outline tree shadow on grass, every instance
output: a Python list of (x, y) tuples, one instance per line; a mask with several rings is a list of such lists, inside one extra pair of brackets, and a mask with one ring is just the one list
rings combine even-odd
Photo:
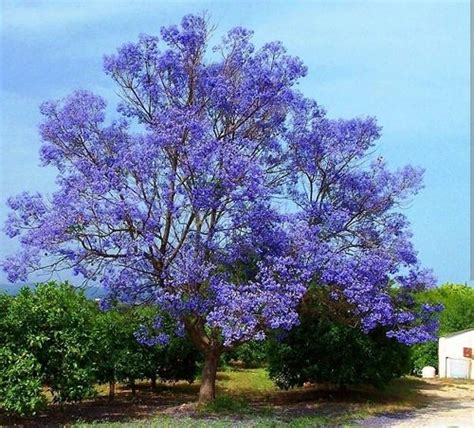
[(199, 389), (199, 385), (181, 382), (174, 384), (158, 384), (156, 391), (152, 391), (148, 384), (137, 384), (137, 391), (135, 397), (126, 386), (117, 386), (115, 398), (111, 401), (105, 396), (99, 396), (93, 399), (77, 403), (57, 404), (51, 404), (40, 414), (30, 418), (13, 418), (0, 411), (0, 426), (8, 426), (16, 424), (27, 427), (46, 426), (55, 426), (74, 423), (75, 421), (88, 422), (108, 422), (129, 421), (151, 417), (171, 406), (175, 406), (195, 400)]
[[(226, 389), (226, 382), (232, 377), (225, 373), (220, 372), (218, 380), (218, 394), (245, 401), (248, 405), (244, 415), (231, 415), (231, 417), (250, 418), (260, 415), (267, 417), (275, 417), (281, 420), (290, 420), (296, 417), (306, 417), (321, 416), (335, 418), (345, 414), (350, 416), (360, 411), (372, 414), (380, 414), (394, 412), (400, 412), (427, 405), (429, 401), (422, 390), (432, 388), (440, 388), (443, 384), (432, 384), (416, 379), (405, 379), (393, 382), (386, 390), (380, 391), (370, 387), (359, 387), (341, 391), (327, 385), (313, 385), (307, 388), (299, 388), (287, 391), (283, 391), (272, 388), (261, 390), (252, 390), (251, 385), (242, 384), (240, 389), (232, 390)], [(131, 392), (126, 386), (118, 386), (114, 401), (108, 400), (106, 387), (100, 387), (99, 391), (101, 395), (94, 399), (78, 403), (72, 403), (61, 406), (51, 405), (37, 417), (25, 419), (13, 419), (0, 412), (0, 425), (9, 425), (18, 424), (26, 427), (67, 425), (79, 421), (86, 423), (93, 422), (122, 422), (144, 420), (160, 415), (178, 418), (189, 417), (207, 420), (211, 415), (196, 408), (196, 401), (200, 383), (177, 382), (173, 384), (160, 382), (154, 392), (147, 383), (137, 384), (137, 396), (132, 396)], [(244, 382), (249, 379), (243, 376)]]

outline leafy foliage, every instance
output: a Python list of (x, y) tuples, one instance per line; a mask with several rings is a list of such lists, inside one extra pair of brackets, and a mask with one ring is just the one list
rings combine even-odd
[[(51, 282), (37, 285), (34, 289), (22, 288), (17, 296), (0, 295), (0, 406), (9, 412), (21, 415), (34, 414), (46, 403), (41, 389), (48, 388), (56, 402), (78, 401), (94, 395), (96, 382), (121, 382), (133, 384), (136, 379), (148, 378), (166, 380), (194, 380), (197, 368), (195, 350), (184, 337), (172, 337), (167, 343), (148, 345), (139, 343), (135, 334), (143, 324), (153, 325), (158, 314), (157, 308), (143, 307), (132, 309), (124, 307), (101, 312), (96, 303), (86, 299), (83, 292), (76, 289), (67, 283), (58, 284)], [(170, 321), (164, 328), (170, 333), (174, 325)]]
[(225, 362), (235, 361), (241, 362), (245, 368), (253, 368), (262, 367), (265, 365), (267, 357), (267, 341), (250, 341), (241, 345), (229, 352), (224, 355)]
[(421, 344), (417, 344), (412, 347), (410, 352), (411, 372), (416, 375), (421, 376), (423, 368), (427, 366), (433, 366), (437, 371), (438, 367), (438, 341), (431, 341)]
[(445, 284), (441, 286), (419, 294), (419, 299), (434, 304), (442, 304), (444, 308), (440, 315), (440, 324), (439, 335), (447, 334), (466, 329), (474, 328), (474, 288), (467, 285), (451, 284)]
[(232, 397), (224, 395), (218, 397), (213, 401), (205, 406), (203, 410), (214, 413), (242, 413), (248, 410), (248, 404), (242, 399)]
[[(432, 304), (441, 304), (444, 308), (439, 317), (440, 322), (439, 333), (440, 336), (467, 329), (474, 328), (474, 288), (465, 285), (453, 284), (448, 283), (436, 288), (423, 292), (418, 295), (418, 300), (428, 302)], [(422, 367), (429, 366), (438, 367), (438, 346), (437, 341), (431, 341), (426, 343), (413, 346), (411, 352), (411, 362), (413, 374), (421, 375)]]
[(4, 409), (7, 413), (22, 416), (27, 416), (35, 414), (46, 405), (46, 400), (41, 392), (43, 384), (43, 380), (39, 363), (33, 355), (26, 352), (15, 353), (6, 347), (0, 347), (0, 408)]
[(268, 368), (270, 376), (279, 387), (286, 389), (302, 385), (307, 382), (315, 383), (326, 382), (341, 386), (356, 384), (369, 384), (382, 388), (392, 379), (400, 376), (408, 371), (409, 352), (407, 347), (387, 337), (383, 328), (365, 334), (357, 327), (349, 325), (346, 321), (336, 317), (321, 304), (322, 293), (318, 293), (318, 300), (306, 304), (301, 313), (301, 324), (288, 333), (277, 334), (270, 341), (268, 353)]
[[(166, 344), (149, 346), (141, 343), (137, 340), (136, 333), (142, 325), (152, 325), (159, 313), (156, 307), (145, 306), (130, 308), (120, 306), (98, 313), (95, 325), (95, 332), (98, 352), (102, 357), (106, 354), (107, 358), (100, 358), (98, 362), (98, 377), (101, 382), (120, 382), (133, 384), (136, 379), (150, 379), (154, 381), (157, 378), (164, 381), (186, 380), (191, 382), (195, 379), (197, 368), (196, 351), (186, 338), (171, 336)], [(172, 333), (175, 324), (169, 319), (162, 331)]]
[(86, 299), (82, 292), (78, 292), (69, 284), (50, 283), (38, 285), (34, 291), (24, 287), (15, 298), (11, 298), (1, 321), (0, 343), (4, 344), (14, 355), (26, 352), (34, 357), (40, 370), (42, 382), (51, 390), (55, 402), (74, 401), (94, 395), (95, 370), (94, 366), (95, 344), (91, 334), (94, 321), (94, 304)]

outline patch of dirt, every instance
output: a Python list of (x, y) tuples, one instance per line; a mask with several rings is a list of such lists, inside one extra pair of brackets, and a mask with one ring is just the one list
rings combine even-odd
[(418, 428), (424, 427), (437, 428), (455, 427), (462, 428), (474, 428), (474, 382), (464, 381), (451, 381), (434, 379), (432, 380), (425, 380), (423, 386), (419, 387), (420, 392), (428, 398), (429, 404), (425, 407), (416, 411), (387, 415), (379, 415), (359, 422), (361, 426), (365, 427)]
[[(330, 418), (355, 414), (368, 404), (382, 407), (393, 402), (394, 398), (386, 398), (379, 396), (371, 389), (339, 391), (328, 389), (323, 386), (270, 393), (261, 396), (247, 397), (249, 409), (241, 414), (223, 413), (215, 414), (199, 411), (196, 402), (199, 384), (178, 383), (173, 385), (160, 384), (154, 393), (147, 384), (137, 385), (137, 394), (133, 397), (129, 389), (117, 387), (116, 397), (112, 402), (102, 395), (93, 400), (63, 405), (51, 405), (43, 412), (33, 418), (25, 419), (13, 419), (0, 412), (0, 426), (45, 427), (67, 426), (76, 422), (128, 422), (148, 419), (160, 415), (176, 418), (191, 418), (202, 422), (224, 420), (232, 426), (240, 426), (243, 421), (249, 427), (258, 415), (267, 416), (278, 422), (288, 422), (295, 418), (316, 416)], [(418, 403), (427, 407), (412, 412), (381, 414), (359, 422), (362, 426), (374, 428), (385, 427), (444, 427), (453, 426), (474, 428), (474, 383), (448, 383), (435, 380), (427, 381), (416, 380), (416, 384), (405, 386), (412, 391), (419, 391)]]
[(38, 415), (31, 418), (13, 418), (0, 411), (0, 426), (42, 427), (66, 425), (79, 421), (84, 422), (110, 422), (127, 421), (148, 418), (163, 412), (167, 409), (180, 405), (185, 401), (194, 401), (197, 394), (198, 385), (183, 385), (179, 392), (179, 398), (169, 390), (176, 387), (162, 388), (153, 393), (148, 385), (139, 386), (135, 398), (128, 389), (118, 387), (114, 400), (109, 401), (108, 397), (100, 396), (92, 400), (88, 400), (78, 403), (70, 403), (62, 405), (53, 404)]
[(349, 391), (337, 392), (310, 388), (303, 390), (283, 391), (258, 399), (251, 399), (248, 410), (243, 415), (228, 413), (206, 413), (198, 410), (196, 401), (199, 385), (181, 383), (173, 385), (166, 385), (160, 384), (157, 391), (153, 392), (148, 385), (137, 385), (137, 394), (133, 397), (130, 391), (124, 388), (117, 387), (115, 399), (110, 402), (106, 396), (100, 396), (92, 400), (88, 400), (78, 403), (69, 403), (62, 406), (58, 405), (50, 405), (45, 411), (34, 417), (30, 418), (14, 419), (0, 412), (0, 426), (43, 427), (67, 426), (79, 421), (85, 423), (96, 422), (123, 422), (149, 419), (159, 415), (164, 415), (173, 418), (190, 418), (204, 422), (211, 421), (224, 420), (233, 426), (244, 422), (250, 426), (256, 415), (264, 415), (271, 416), (276, 421), (287, 422), (297, 417), (312, 416), (332, 416), (351, 411), (358, 401), (364, 401), (364, 396), (356, 398)]

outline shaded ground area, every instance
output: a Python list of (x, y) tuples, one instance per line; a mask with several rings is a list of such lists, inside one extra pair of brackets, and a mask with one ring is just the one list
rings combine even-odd
[[(371, 388), (361, 388), (338, 392), (327, 385), (319, 385), (287, 391), (279, 391), (274, 386), (263, 369), (234, 369), (218, 373), (218, 399), (215, 405), (200, 410), (195, 403), (199, 384), (178, 383), (174, 384), (159, 384), (156, 391), (152, 392), (148, 384), (140, 384), (135, 398), (126, 387), (119, 387), (114, 401), (110, 402), (106, 396), (107, 388), (99, 386), (97, 399), (62, 406), (52, 405), (45, 412), (32, 419), (14, 420), (0, 413), (0, 425), (39, 426), (77, 425), (85, 426), (91, 423), (107, 426), (212, 427), (240, 426), (244, 427), (265, 426), (341, 426), (359, 420), (367, 426), (383, 426), (391, 423), (390, 415), (396, 415), (398, 421), (410, 416), (415, 409), (430, 405), (431, 395), (425, 391), (437, 390), (439, 386), (411, 378), (394, 381), (385, 391), (377, 391)], [(443, 397), (444, 400), (451, 400), (454, 407), (457, 399)], [(472, 387), (460, 385), (458, 389)], [(361, 420), (368, 417), (367, 422)]]
[(474, 427), (474, 382), (465, 381), (437, 380), (427, 380), (418, 388), (420, 393), (428, 399), (428, 405), (415, 411), (390, 414), (368, 418), (360, 423), (363, 427), (395, 427), (399, 428), (426, 427), (439, 427), (445, 428), (449, 427), (470, 428)]

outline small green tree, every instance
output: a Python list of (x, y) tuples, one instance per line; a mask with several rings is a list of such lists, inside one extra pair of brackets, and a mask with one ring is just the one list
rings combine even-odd
[[(99, 313), (95, 326), (95, 334), (98, 352), (98, 381), (109, 383), (109, 398), (113, 398), (115, 391), (115, 382), (128, 383), (135, 394), (135, 382), (139, 379), (150, 379), (153, 387), (155, 389), (157, 377), (161, 380), (186, 380), (192, 382), (196, 375), (197, 367), (195, 350), (187, 339), (178, 337), (173, 337), (166, 343), (149, 346), (139, 343), (135, 335), (141, 326), (152, 328), (155, 318), (160, 315), (156, 307), (148, 306), (129, 308), (122, 306)], [(174, 326), (170, 319), (163, 315), (162, 333), (171, 333)]]
[(128, 316), (133, 319), (135, 328), (134, 337), (139, 330), (144, 327), (150, 332), (156, 331), (156, 320), (159, 319), (160, 328), (158, 334), (165, 337), (164, 341), (160, 344), (152, 345), (140, 344), (138, 351), (142, 362), (141, 367), (144, 378), (151, 379), (154, 385), (157, 377), (163, 381), (173, 381), (184, 380), (191, 382), (195, 379), (197, 371), (197, 359), (199, 355), (194, 347), (184, 334), (178, 336), (176, 333), (177, 328), (176, 323), (168, 314), (161, 312), (157, 306), (140, 306), (128, 311)]
[(109, 382), (109, 398), (112, 399), (115, 394), (115, 383), (120, 380), (119, 367), (123, 359), (122, 354), (127, 347), (125, 342), (129, 339), (131, 327), (125, 320), (121, 313), (115, 310), (110, 310), (97, 315), (94, 327), (94, 336), (96, 344), (97, 356), (97, 379), (99, 383)]
[[(2, 310), (0, 340), (0, 348), (8, 349), (9, 355), (29, 355), (23, 366), (9, 365), (14, 359), (7, 359), (3, 370), (12, 371), (19, 370), (23, 374), (27, 366), (39, 374), (35, 377), (45, 386), (49, 388), (55, 402), (77, 401), (94, 395), (95, 371), (95, 345), (90, 333), (93, 326), (95, 309), (93, 303), (87, 300), (84, 294), (67, 283), (59, 284), (52, 282), (38, 285), (35, 289), (23, 288), (15, 298), (2, 297), (0, 305)], [(35, 382), (33, 390), (24, 391), (23, 395), (35, 394), (37, 390)]]
[[(103, 312), (99, 310), (96, 303), (86, 298), (83, 292), (66, 283), (59, 284), (52, 282), (38, 285), (33, 289), (23, 287), (16, 297), (0, 294), (0, 406), (9, 413), (25, 416), (34, 414), (46, 403), (41, 389), (48, 387), (55, 402), (77, 401), (95, 394), (94, 385), (98, 382), (110, 382), (112, 397), (116, 382), (128, 383), (135, 393), (135, 380), (149, 378), (155, 386), (157, 377), (163, 380), (194, 380), (197, 368), (195, 350), (186, 338), (172, 337), (169, 342), (153, 346), (147, 346), (138, 342), (136, 335), (141, 326), (152, 328), (158, 313), (156, 307), (146, 306), (133, 308), (121, 307)], [(175, 326), (169, 317), (163, 316), (163, 334), (171, 333)]]
[(267, 359), (267, 341), (254, 341), (256, 340), (244, 343), (233, 350), (224, 354), (223, 358), (226, 363), (233, 361), (242, 363), (244, 367), (249, 368), (261, 367), (265, 366)]
[(438, 365), (438, 345), (437, 341), (433, 341), (413, 346), (410, 351), (410, 357), (411, 373), (416, 375), (421, 376), (423, 368), (427, 366), (431, 366), (437, 369)]
[(440, 316), (440, 326), (439, 335), (447, 334), (466, 329), (474, 328), (474, 288), (467, 285), (453, 284), (448, 283), (434, 289), (420, 293), (420, 299), (435, 304), (442, 304), (444, 309)]
[(344, 303), (339, 307), (327, 297), (326, 291), (322, 290), (309, 295), (300, 311), (300, 325), (289, 332), (276, 334), (269, 340), (268, 353), (268, 365), (269, 375), (279, 387), (286, 389), (302, 385), (307, 382), (320, 383), (329, 383), (342, 387), (353, 384), (370, 384), (382, 389), (391, 379), (401, 376), (408, 371), (409, 348), (392, 339), (387, 338), (383, 329), (378, 329), (367, 334), (363, 333), (357, 326), (351, 325), (350, 319), (345, 319), (347, 312)]

